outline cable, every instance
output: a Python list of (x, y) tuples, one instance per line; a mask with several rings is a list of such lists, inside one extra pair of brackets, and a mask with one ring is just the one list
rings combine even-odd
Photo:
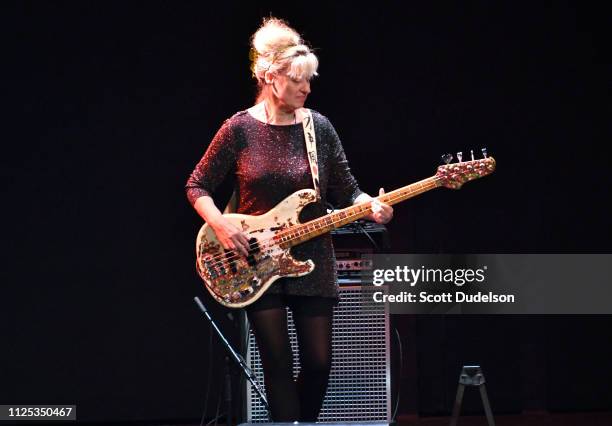
[(241, 347), (245, 348), (244, 352), (244, 356), (247, 356), (248, 354), (250, 343), (249, 335), (250, 333), (250, 321), (248, 320), (248, 316), (245, 311), (243, 311), (241, 320), (243, 324), (245, 324), (244, 332), (245, 330), (243, 346)]
[[(205, 426), (209, 426), (213, 423), (217, 426), (217, 422), (220, 417), (224, 415), (224, 413), (220, 413), (222, 414), (216, 416), (215, 418), (208, 422)], [(220, 398), (219, 400), (219, 406), (220, 404)]]
[(218, 424), (218, 420), (223, 413), (221, 415), (219, 414), (221, 402), (222, 393), (219, 393), (219, 395), (216, 413), (215, 418), (208, 423), (207, 424), (206, 426), (208, 426), (212, 423), (214, 422), (214, 425), (217, 426)]
[(374, 247), (377, 253), (381, 252), (380, 248), (378, 245), (365, 228), (359, 221), (355, 221), (354, 224), (370, 241)]
[(395, 407), (392, 416), (391, 422), (396, 423), (396, 418), (397, 412), (399, 405), (401, 385), (401, 380), (403, 369), (403, 354), (401, 340), (397, 327), (394, 327), (394, 331), (395, 331), (398, 343), (399, 351), (400, 363), (400, 367), (397, 392)]

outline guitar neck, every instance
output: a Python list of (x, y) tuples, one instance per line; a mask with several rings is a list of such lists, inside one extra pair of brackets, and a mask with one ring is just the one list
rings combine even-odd
[[(297, 226), (293, 227), (281, 232), (278, 236), (281, 244), (286, 248), (296, 245), (360, 219), (372, 213), (372, 201), (367, 201), (329, 214)], [(433, 176), (415, 183), (408, 185), (374, 198), (374, 199), (386, 204), (391, 205), (401, 202), (435, 188), (439, 186), (435, 177)]]

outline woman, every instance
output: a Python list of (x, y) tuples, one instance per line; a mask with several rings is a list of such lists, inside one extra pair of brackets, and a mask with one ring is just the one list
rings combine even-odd
[[(314, 187), (308, 160), (302, 123), (306, 113), (303, 106), (311, 90), (310, 79), (317, 75), (318, 60), (298, 34), (281, 19), (266, 19), (252, 38), (251, 58), (253, 75), (257, 80), (259, 90), (256, 104), (225, 121), (186, 184), (188, 198), (202, 218), (211, 226), (225, 249), (236, 250), (246, 256), (249, 243), (244, 233), (225, 219), (210, 196), (226, 176), (235, 179), (237, 202), (236, 213), (258, 215), (265, 213), (295, 191)], [(291, 254), (298, 260), (312, 259), (315, 264), (313, 272), (303, 277), (278, 279), (260, 299), (246, 308), (248, 317), (254, 331), (263, 364), (267, 396), (273, 422), (316, 421), (326, 390), (331, 362), (332, 309), (339, 301), (331, 236), (327, 234), (294, 247)], [(306, 207), (301, 214), (301, 222), (326, 214), (327, 200), (340, 208), (372, 199), (362, 192), (350, 172), (341, 143), (331, 123), (321, 114), (311, 110), (314, 123), (321, 200)], [(292, 355), (286, 324), (286, 305), (292, 309), (300, 353), (301, 372), (295, 383), (292, 372)], [(393, 215), (392, 207), (376, 202), (375, 212), (368, 218), (380, 223), (387, 223)]]

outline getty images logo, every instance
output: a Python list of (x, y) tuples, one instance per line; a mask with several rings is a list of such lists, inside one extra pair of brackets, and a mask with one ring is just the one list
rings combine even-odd
[(476, 269), (470, 268), (459, 268), (455, 269), (449, 268), (444, 269), (440, 268), (426, 268), (424, 265), (419, 268), (411, 268), (407, 266), (397, 266), (392, 269), (375, 269), (373, 272), (373, 286), (380, 286), (386, 283), (403, 283), (408, 284), (413, 287), (420, 283), (451, 283), (457, 286), (462, 286), (467, 283), (481, 283), (485, 281), (485, 274), (487, 267), (486, 265), (481, 268)]

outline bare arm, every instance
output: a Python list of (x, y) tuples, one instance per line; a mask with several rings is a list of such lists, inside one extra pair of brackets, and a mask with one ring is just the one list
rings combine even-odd
[(212, 228), (219, 241), (224, 248), (228, 250), (237, 250), (245, 256), (248, 256), (248, 249), (249, 243), (245, 234), (237, 227), (225, 218), (221, 212), (216, 206), (213, 200), (210, 196), (200, 196), (193, 205), (197, 212)]
[(222, 216), (222, 212), (218, 209), (213, 200), (211, 196), (206, 195), (198, 198), (197, 199), (193, 206), (197, 212), (208, 224), (214, 228), (213, 224), (219, 221)]

